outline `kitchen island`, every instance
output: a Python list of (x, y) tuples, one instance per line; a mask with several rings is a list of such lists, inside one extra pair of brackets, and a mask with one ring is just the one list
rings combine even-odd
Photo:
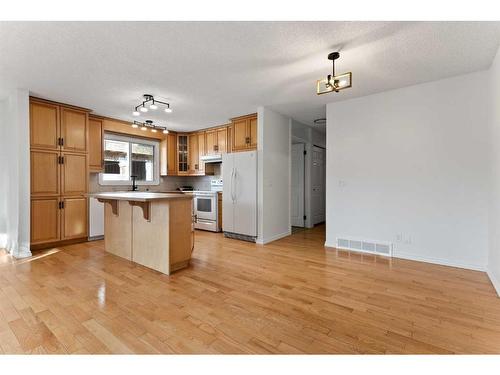
[(194, 244), (194, 235), (192, 209), (192, 195), (179, 193), (129, 192), (104, 192), (87, 195), (105, 204), (104, 238), (106, 251), (113, 254), (153, 269), (168, 275), (172, 272), (187, 267), (189, 263)]

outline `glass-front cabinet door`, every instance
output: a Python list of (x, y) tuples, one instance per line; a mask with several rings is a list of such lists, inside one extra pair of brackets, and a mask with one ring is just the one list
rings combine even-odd
[(177, 142), (178, 154), (178, 174), (188, 174), (189, 167), (188, 162), (188, 135), (184, 135), (180, 134), (179, 133)]

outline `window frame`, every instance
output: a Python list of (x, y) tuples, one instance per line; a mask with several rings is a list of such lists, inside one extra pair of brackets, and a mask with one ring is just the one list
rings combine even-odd
[(132, 180), (129, 175), (132, 173), (132, 143), (139, 144), (150, 145), (154, 147), (153, 156), (153, 181), (142, 181), (136, 180), (136, 185), (143, 186), (160, 185), (160, 140), (153, 140), (134, 136), (122, 135), (110, 132), (104, 132), (103, 141), (103, 160), (104, 158), (104, 140), (114, 140), (124, 142), (128, 142), (129, 146), (129, 173), (128, 180), (104, 180), (103, 178), (104, 172), (99, 173), (99, 185), (108, 186), (118, 185), (127, 186), (132, 186)]

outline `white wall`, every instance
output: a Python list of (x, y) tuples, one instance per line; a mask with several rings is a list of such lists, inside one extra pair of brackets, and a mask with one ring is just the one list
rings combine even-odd
[(258, 238), (257, 243), (267, 243), (291, 234), (290, 213), (290, 184), (291, 152), (291, 130), (290, 119), (265, 107), (258, 107)]
[[(481, 270), (486, 268), (488, 253), (488, 153), (489, 137), (486, 87), (488, 71), (471, 74), (395, 90), (327, 105), (327, 246), (334, 246), (338, 236), (351, 236), (374, 240), (390, 241), (395, 244), (394, 256)], [(398, 242), (398, 234), (402, 234), (402, 240)]]
[(0, 195), (4, 197), (4, 203), (0, 205), (0, 228), (2, 232), (0, 236), (4, 247), (16, 257), (30, 256), (30, 175), (29, 130), (29, 95), (27, 90), (13, 90), (4, 102), (0, 126), (2, 128), (0, 142), (2, 161), (0, 165), (2, 170), (0, 177), (3, 181), (0, 185)]
[(500, 48), (489, 71), (490, 107), (491, 143), (490, 147), (491, 153), (491, 175), (490, 186), (491, 190), (490, 201), (489, 252), (488, 263), (488, 274), (498, 293), (500, 296), (500, 148), (499, 144), (500, 136)]
[(7, 187), (8, 177), (7, 179), (6, 149), (3, 145), (3, 142), (6, 125), (8, 123), (7, 112), (7, 99), (2, 99), (0, 102), (0, 248), (5, 248), (7, 244), (7, 210), (6, 206), (7, 202)]

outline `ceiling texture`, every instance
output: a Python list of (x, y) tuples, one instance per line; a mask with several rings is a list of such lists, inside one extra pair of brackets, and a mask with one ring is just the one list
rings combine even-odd
[[(173, 130), (188, 131), (227, 123), (229, 118), (255, 112), (258, 106), (266, 106), (306, 124), (313, 125), (313, 119), (325, 117), (325, 103), (343, 100), (489, 68), (500, 43), (500, 22), (0, 22), (0, 97), (15, 87), (29, 89), (32, 95), (92, 109), (93, 113), (133, 121), (132, 110), (141, 100), (142, 94), (152, 94), (158, 99), (170, 102), (174, 113), (150, 112), (141, 116), (141, 120), (151, 119)], [(331, 72), (331, 63), (326, 56), (333, 51), (340, 51), (341, 57), (336, 63), (336, 73), (353, 71), (353, 88), (336, 93), (316, 96), (314, 83)]]

